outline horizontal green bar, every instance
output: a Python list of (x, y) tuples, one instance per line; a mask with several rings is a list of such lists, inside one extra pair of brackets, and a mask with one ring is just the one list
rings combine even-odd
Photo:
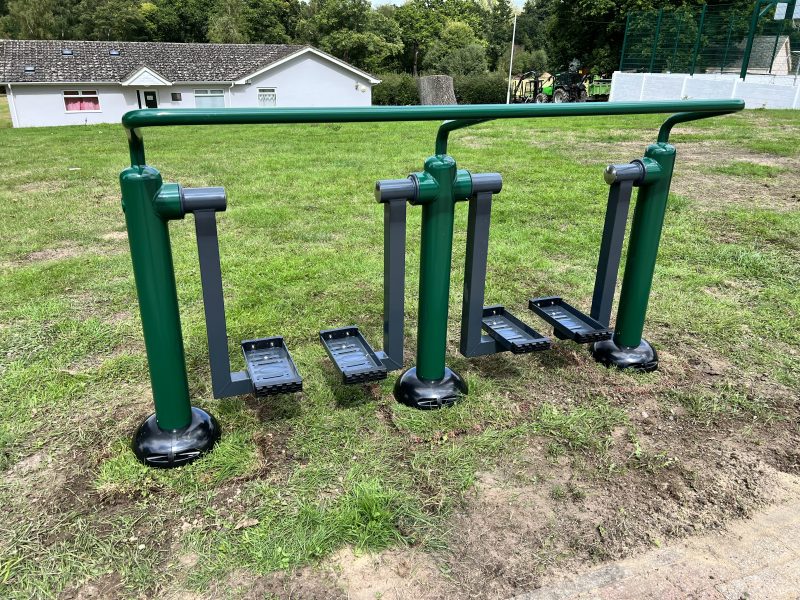
[(271, 108), (181, 109), (150, 109), (136, 110), (126, 113), (121, 120), (127, 130), (155, 126), (258, 124), (404, 121), (445, 120), (460, 119), (486, 119), (624, 115), (629, 114), (653, 114), (675, 112), (734, 112), (744, 109), (744, 102), (740, 100), (688, 100), (681, 101), (623, 102), (559, 104), (473, 105), (421, 106), (385, 106), (338, 108)]

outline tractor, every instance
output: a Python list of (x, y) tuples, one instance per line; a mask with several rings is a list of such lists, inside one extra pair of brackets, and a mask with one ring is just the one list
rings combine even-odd
[(539, 74), (535, 71), (531, 71), (520, 74), (513, 82), (511, 102), (516, 103), (531, 103), (536, 101), (537, 96), (541, 93), (542, 81)]

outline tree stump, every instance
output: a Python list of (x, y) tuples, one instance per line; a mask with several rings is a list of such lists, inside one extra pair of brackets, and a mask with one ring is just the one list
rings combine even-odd
[(421, 105), (452, 105), (457, 104), (455, 96), (452, 77), (445, 75), (432, 75), (418, 78), (418, 92)]

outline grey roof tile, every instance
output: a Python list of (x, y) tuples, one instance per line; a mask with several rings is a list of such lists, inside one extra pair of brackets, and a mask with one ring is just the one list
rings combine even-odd
[[(69, 82), (121, 82), (144, 65), (170, 81), (224, 82), (237, 80), (305, 47), (300, 45), (221, 44), (140, 42), (37, 40), (5, 40), (0, 40), (0, 82), (41, 82), (46, 83)], [(72, 56), (62, 56), (62, 49), (72, 49)], [(35, 66), (34, 73), (26, 73), (24, 68), (29, 65)], [(111, 49), (119, 51), (119, 56), (110, 56)]]

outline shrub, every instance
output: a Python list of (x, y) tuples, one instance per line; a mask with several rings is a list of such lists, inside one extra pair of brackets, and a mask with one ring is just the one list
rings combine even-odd
[(454, 90), (458, 104), (487, 104), (504, 103), (506, 98), (507, 84), (506, 77), (501, 73), (484, 73), (479, 75), (458, 76), (454, 78)]
[(411, 74), (404, 74), (389, 73), (377, 76), (382, 82), (372, 88), (372, 101), (373, 105), (415, 105), (419, 104), (419, 100), (416, 80)]

